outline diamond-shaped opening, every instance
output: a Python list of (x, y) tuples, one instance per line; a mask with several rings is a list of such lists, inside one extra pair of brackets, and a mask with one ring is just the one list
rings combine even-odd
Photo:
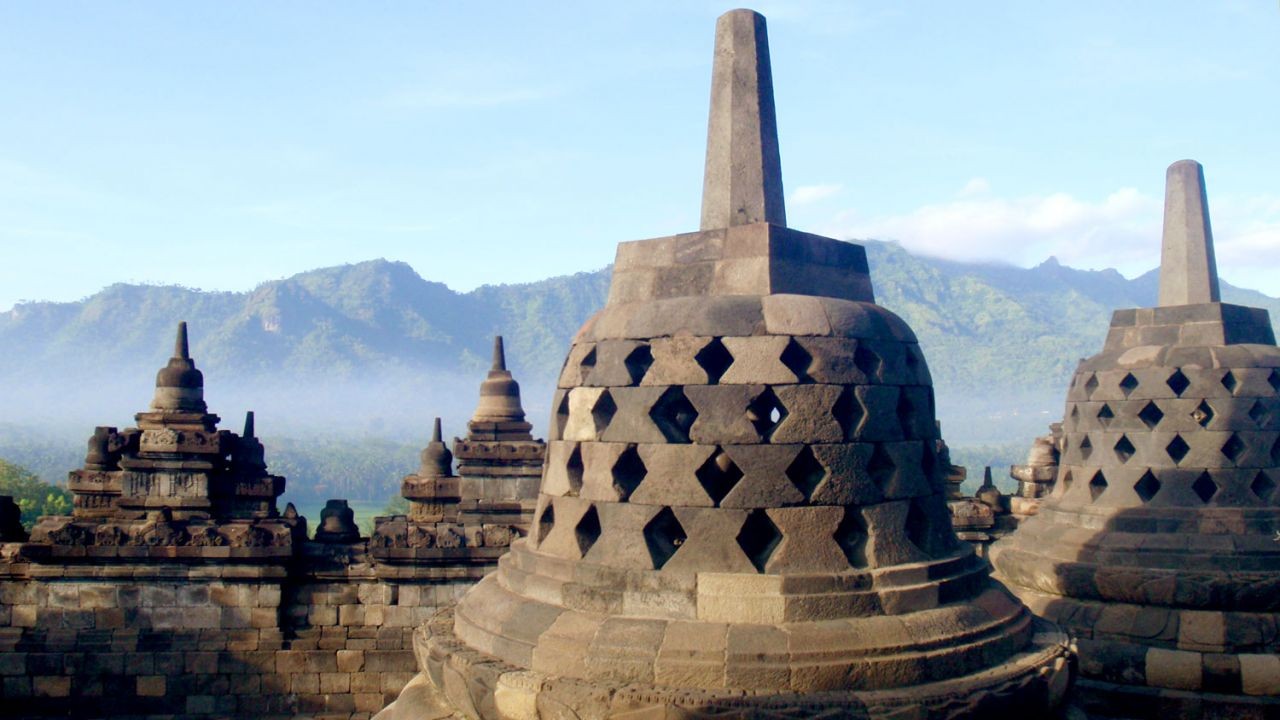
[(1060, 482), (1060, 490), (1061, 494), (1065, 494), (1070, 488), (1073, 482), (1073, 475), (1071, 470), (1067, 470), (1062, 474)]
[(860, 425), (865, 415), (862, 405), (857, 399), (853, 387), (846, 386), (837, 399), (833, 407), (832, 412), (843, 433), (844, 439), (849, 440), (855, 439)]
[(1135, 491), (1144, 504), (1150, 501), (1156, 494), (1160, 490), (1161, 484), (1151, 471), (1147, 470), (1134, 486)]
[(608, 390), (604, 390), (593, 405), (591, 412), (597, 437), (604, 432), (613, 418), (617, 411), (617, 406)]
[(1192, 411), (1191, 416), (1194, 421), (1202, 427), (1207, 427), (1212, 421), (1214, 417), (1214, 413), (1212, 407), (1205, 401), (1201, 401), (1194, 411)]
[(596, 365), (597, 354), (595, 346), (583, 357), (579, 364), (579, 384), (585, 383), (588, 377)]
[(1259, 401), (1254, 402), (1250, 409), (1248, 414), (1251, 420), (1260, 427), (1266, 424), (1268, 414), (1265, 406)]
[(619, 456), (612, 469), (612, 474), (614, 489), (618, 492), (620, 501), (626, 501), (645, 478), (647, 470), (634, 445), (630, 445)]
[(1280, 395), (1280, 370), (1275, 370), (1273, 369), (1268, 378), (1268, 382), (1276, 393)]
[(1207, 471), (1201, 474), (1192, 485), (1192, 489), (1204, 504), (1208, 504), (1218, 490), (1217, 484), (1213, 480)]
[(1118, 460), (1122, 463), (1127, 462), (1135, 453), (1136, 449), (1126, 435), (1122, 435), (1113, 448)]
[(909, 503), (909, 507), (904, 524), (904, 531), (908, 539), (923, 552), (929, 555), (929, 538), (930, 534), (929, 517), (921, 508), (919, 499), (914, 499)]
[(932, 484), (935, 480), (935, 474), (937, 470), (937, 461), (935, 443), (931, 441), (922, 442), (921, 466), (926, 478)]
[(764, 572), (770, 558), (783, 538), (782, 534), (763, 509), (756, 509), (749, 514), (736, 538), (738, 544), (759, 572)]
[(1226, 388), (1229, 393), (1234, 394), (1235, 390), (1238, 385), (1238, 382), (1232, 371), (1228, 370), (1223, 377), (1221, 381), (1222, 385)]
[(1078, 405), (1072, 404), (1071, 411), (1069, 416), (1071, 420), (1072, 428), (1078, 427), (1079, 419), (1079, 409)]
[(1131, 374), (1133, 373), (1127, 373), (1124, 378), (1121, 379), (1119, 386), (1126, 398), (1138, 387), (1139, 383), (1136, 377)]
[(1175, 464), (1180, 463), (1182, 459), (1186, 456), (1190, 449), (1190, 447), (1186, 441), (1182, 439), (1180, 435), (1176, 435), (1166, 447), (1166, 451)]
[(697, 417), (696, 410), (684, 394), (681, 386), (674, 386), (667, 389), (650, 410), (650, 417), (669, 443), (690, 443), (689, 432)]
[(1221, 448), (1222, 454), (1233, 463), (1245, 452), (1246, 446), (1240, 439), (1236, 433), (1233, 432)]
[(872, 380), (877, 378), (881, 367), (882, 361), (878, 354), (866, 347), (863, 343), (859, 342), (856, 347), (854, 355), (854, 365), (865, 375), (868, 380)]
[(871, 456), (868, 461), (866, 468), (867, 472), (877, 487), (884, 489), (892, 479), (896, 469), (896, 465), (882, 443), (876, 443)]
[(773, 433), (787, 415), (787, 410), (770, 388), (766, 388), (750, 402), (747, 408), (747, 418), (764, 441), (768, 441)]
[(780, 358), (783, 364), (796, 375), (801, 383), (812, 382), (812, 378), (807, 374), (813, 360), (811, 354), (807, 351), (793, 338), (789, 341)]
[(1097, 380), (1096, 375), (1091, 373), (1084, 384), (1084, 389), (1086, 393), (1086, 397), (1091, 397), (1094, 391), (1095, 391), (1099, 384)]
[(1114, 413), (1108, 404), (1104, 403), (1097, 413), (1097, 418), (1102, 427), (1107, 428), (1115, 417)]
[(727, 496), (743, 477), (743, 473), (727, 454), (721, 449), (717, 448), (716, 452), (705, 461), (695, 473), (697, 479), (717, 507), (726, 495)]
[(553, 506), (549, 500), (538, 520), (536, 534), (536, 541), (540, 546), (554, 527), (555, 518)]
[(653, 362), (652, 350), (645, 344), (636, 347), (625, 358), (624, 363), (631, 380), (631, 385), (639, 385)]
[(814, 491), (826, 476), (827, 472), (825, 467), (816, 459), (809, 446), (805, 446), (785, 471), (786, 476), (803, 494), (806, 501), (810, 500)]
[(687, 538), (687, 534), (670, 507), (665, 507), (646, 524), (643, 530), (646, 545), (652, 560), (654, 569), (659, 571), (680, 548)]
[(868, 537), (867, 530), (862, 520), (860, 512), (855, 507), (846, 507), (842, 520), (833, 536), (853, 568), (865, 568), (868, 564), (866, 553), (866, 548)]
[(733, 363), (733, 356), (724, 345), (719, 338), (714, 338), (696, 354), (694, 359), (707, 374), (708, 378), (708, 384), (716, 384)]
[(550, 440), (556, 440), (562, 438), (564, 429), (567, 424), (569, 416), (569, 392), (564, 392), (555, 410), (552, 421), (554, 425)]
[(1190, 386), (1191, 382), (1180, 369), (1176, 369), (1166, 381), (1166, 383), (1175, 394), (1180, 397), (1185, 390)]
[(903, 437), (909, 439), (914, 439), (917, 434), (914, 430), (915, 419), (918, 411), (914, 406), (910, 399), (909, 395), (904, 388), (900, 390), (898, 400), (896, 407), (896, 414), (902, 429)]
[(1100, 470), (1094, 474), (1089, 483), (1089, 488), (1091, 496), (1091, 500), (1095, 501), (1107, 490), (1108, 483), (1103, 472)]
[(1272, 494), (1276, 487), (1276, 484), (1266, 472), (1259, 471), (1253, 480), (1250, 485), (1250, 489), (1257, 497), (1265, 502), (1270, 500)]
[(917, 346), (913, 345), (906, 345), (904, 355), (906, 366), (914, 372), (917, 370), (921, 362), (920, 352)]
[(566, 472), (570, 488), (569, 495), (574, 496), (579, 496), (583, 483), (583, 478), (584, 468), (581, 453), (580, 446), (575, 446), (572, 452), (566, 462)]
[(597, 510), (593, 504), (582, 517), (575, 528), (575, 537), (581, 556), (585, 556), (599, 538), (602, 531)]
[(1154, 401), (1149, 401), (1141, 410), (1137, 416), (1141, 419), (1148, 429), (1155, 429), (1164, 416), (1163, 412)]
[(1089, 437), (1087, 434), (1081, 441), (1079, 447), (1082, 460), (1088, 460), (1092, 453), (1093, 447)]

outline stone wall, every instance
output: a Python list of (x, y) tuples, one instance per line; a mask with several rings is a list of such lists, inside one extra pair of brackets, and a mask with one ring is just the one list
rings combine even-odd
[(382, 578), (360, 544), (335, 548), (309, 542), (296, 562), (264, 565), (174, 562), (102, 565), (80, 562), (26, 562), (17, 552), (21, 544), (3, 545), (6, 556), (0, 564), (0, 680), (6, 715), (45, 716), (90, 712), (107, 716), (304, 714), (310, 716), (366, 717), (390, 703), (416, 670), (411, 648), (412, 630), (467, 588), (484, 567), (455, 567), (451, 577)]

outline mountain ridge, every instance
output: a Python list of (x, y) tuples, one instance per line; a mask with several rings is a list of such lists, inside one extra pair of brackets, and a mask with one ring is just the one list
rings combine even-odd
[[(512, 285), (485, 285), (463, 294), (422, 276), (405, 262), (378, 259), (308, 271), (262, 283), (248, 292), (203, 291), (173, 286), (114, 284), (78, 302), (23, 302), (0, 314), (0, 344), (21, 351), (0, 354), (0, 388), (22, 388), (16, 407), (0, 408), (0, 420), (22, 421), (24, 408), (48, 411), (62, 400), (56, 388), (95, 382), (100, 391), (128, 388), (134, 410), (147, 396), (145, 387), (168, 355), (175, 321), (189, 321), (193, 355), (204, 371), (210, 392), (229, 383), (247, 407), (261, 401), (251, 393), (279, 393), (276, 414), (326, 415), (325, 394), (330, 393), (354, 423), (372, 407), (394, 422), (422, 415), (395, 416), (394, 402), (436, 403), (435, 414), (470, 415), (475, 385), (486, 367), (492, 334), (505, 335), (512, 372), (526, 385), (526, 407), (537, 424), (572, 334), (606, 299), (611, 267)], [(960, 435), (974, 442), (996, 442), (1039, 432), (1053, 417), (1076, 361), (1099, 350), (1113, 309), (1155, 304), (1157, 271), (1130, 280), (1113, 270), (1078, 270), (1051, 259), (1029, 269), (995, 263), (967, 263), (913, 255), (895, 243), (865, 241), (878, 303), (901, 315), (917, 332), (933, 375), (940, 417)], [(1223, 283), (1223, 300), (1280, 311), (1280, 300)], [(989, 426), (990, 432), (972, 432), (974, 421)]]

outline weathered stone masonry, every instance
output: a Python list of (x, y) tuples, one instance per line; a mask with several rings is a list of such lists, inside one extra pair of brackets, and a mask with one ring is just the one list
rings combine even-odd
[[(450, 455), (437, 433), (423, 454), (424, 467), (405, 481), (412, 516), (380, 518), (373, 540), (360, 537), (344, 501), (331, 501), (320, 517), (314, 541), (291, 505), (278, 513), (275, 500), (284, 489), (284, 478), (268, 475), (251, 414), (241, 435), (217, 429), (218, 418), (203, 407), (203, 378), (188, 355), (185, 326), (180, 328), (174, 360), (159, 374), (153, 407), (137, 416), (139, 428), (98, 428), (90, 441), (85, 467), (70, 473), (76, 508), (72, 516), (41, 519), (28, 542), (10, 527), (0, 548), (0, 715), (311, 715), (360, 716), (375, 713), (393, 699), (416, 670), (410, 644), (412, 631), (481, 577), (528, 523), (520, 496), (536, 492), (536, 483), (494, 480), (493, 476), (522, 476), (540, 468), (543, 444), (525, 433), (507, 446), (507, 437), (482, 437), (488, 459), (479, 475), (452, 476)], [(517, 386), (502, 367), (505, 414), (523, 420)], [(443, 493), (423, 493), (421, 477), (433, 474), (444, 478)], [(474, 448), (475, 420), (472, 433), (454, 444)], [(434, 517), (420, 501), (433, 494)], [(481, 488), (480, 492), (450, 493), (450, 487)]]

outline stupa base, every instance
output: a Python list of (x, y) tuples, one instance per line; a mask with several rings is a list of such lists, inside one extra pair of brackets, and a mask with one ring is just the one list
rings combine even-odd
[(1073, 692), (1072, 704), (1082, 710), (1091, 720), (1168, 720), (1172, 718), (1196, 718), (1200, 720), (1269, 720), (1280, 716), (1280, 696), (1254, 696), (1182, 690), (1167, 688), (1118, 684), (1080, 677)]
[(493, 720), (547, 720), (565, 718), (624, 718), (631, 720), (715, 718), (892, 718), (896, 720), (942, 720), (954, 718), (1052, 717), (1070, 687), (1073, 675), (1067, 636), (1039, 620), (1029, 647), (999, 665), (974, 674), (931, 683), (892, 689), (803, 693), (760, 693), (747, 690), (708, 690), (637, 684), (609, 685), (553, 676), (512, 666), (466, 646), (453, 635), (453, 609), (444, 610), (415, 634), (414, 646), (420, 673), (393, 703), (376, 716), (376, 720), (436, 720), (446, 718)]

